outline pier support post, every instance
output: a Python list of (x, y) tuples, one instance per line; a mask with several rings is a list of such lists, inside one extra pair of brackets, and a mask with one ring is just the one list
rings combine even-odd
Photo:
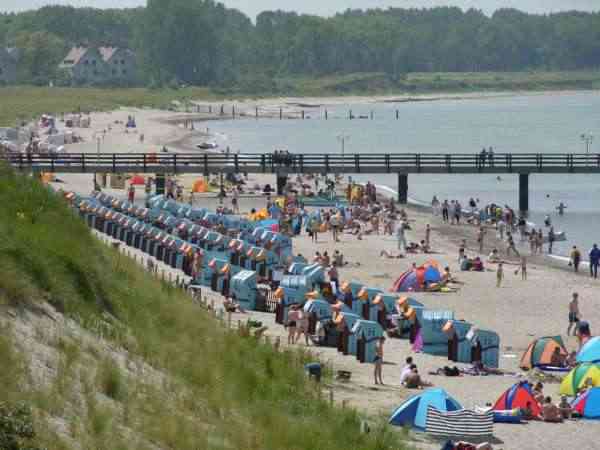
[(529, 209), (529, 173), (523, 173), (519, 175), (519, 210), (526, 213)]
[(402, 204), (406, 204), (408, 199), (408, 174), (398, 173), (398, 203)]

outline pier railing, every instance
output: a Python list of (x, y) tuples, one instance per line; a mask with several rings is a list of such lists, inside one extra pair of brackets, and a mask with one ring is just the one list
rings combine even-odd
[(523, 154), (497, 153), (492, 156), (476, 154), (433, 154), (423, 153), (383, 154), (267, 154), (251, 154), (171, 153), (167, 154), (155, 153), (140, 154), (132, 153), (105, 153), (23, 154), (11, 153), (2, 156), (15, 169), (42, 172), (73, 173), (91, 173), (95, 172), (118, 173), (140, 172), (145, 173), (272, 173), (282, 175), (292, 173), (356, 173), (374, 174), (397, 173), (409, 174), (418, 173), (449, 173), (466, 174), (489, 173), (600, 173), (600, 154), (565, 154), (531, 153)]

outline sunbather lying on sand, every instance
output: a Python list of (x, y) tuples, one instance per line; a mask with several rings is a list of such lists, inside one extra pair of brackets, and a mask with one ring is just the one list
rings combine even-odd
[(393, 259), (404, 258), (404, 255), (400, 253), (396, 254), (396, 255), (386, 250), (382, 250), (380, 253), (380, 257), (388, 258), (389, 259)]

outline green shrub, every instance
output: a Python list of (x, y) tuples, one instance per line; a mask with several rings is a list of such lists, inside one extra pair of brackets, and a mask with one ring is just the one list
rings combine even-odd
[(124, 399), (126, 391), (126, 383), (120, 369), (112, 359), (108, 358), (103, 361), (98, 372), (98, 382), (100, 390), (104, 395), (117, 401), (121, 401)]
[(4, 403), (0, 403), (0, 449), (5, 450), (36, 450), (37, 448), (30, 445), (36, 434), (35, 434), (31, 412), (30, 408), (24, 403), (19, 403), (15, 405), (9, 405)]

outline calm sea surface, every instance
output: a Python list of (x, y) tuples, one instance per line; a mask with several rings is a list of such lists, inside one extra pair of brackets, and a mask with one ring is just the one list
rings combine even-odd
[[(244, 153), (270, 152), (276, 149), (286, 149), (293, 153), (341, 153), (341, 144), (336, 136), (343, 134), (348, 136), (345, 148), (346, 153), (474, 153), (492, 145), (495, 152), (585, 153), (586, 147), (581, 138), (582, 132), (596, 135), (590, 147), (590, 153), (600, 153), (600, 91), (564, 94), (528, 95), (511, 97), (391, 104), (377, 103), (328, 107), (329, 121), (322, 120), (323, 111), (318, 109), (307, 110), (311, 120), (245, 119), (210, 123), (210, 130), (219, 144)], [(530, 180), (530, 220), (541, 225), (544, 214), (551, 214), (555, 229), (567, 232), (568, 242), (559, 246), (558, 251), (565, 255), (573, 244), (586, 250), (596, 241), (600, 241), (600, 175), (562, 175), (531, 175)], [(471, 196), (484, 201), (518, 206), (518, 181), (515, 175), (502, 175), (500, 181), (493, 175), (409, 175), (409, 196), (413, 199), (429, 203), (434, 194), (440, 198), (459, 199), (464, 205)], [(396, 176), (364, 176), (356, 179), (373, 181), (396, 189)], [(374, 120), (345, 120), (350, 108), (356, 116), (374, 114)], [(554, 209), (562, 200), (568, 207), (565, 216), (559, 217)], [(395, 119), (395, 109), (400, 110), (400, 120)]]

